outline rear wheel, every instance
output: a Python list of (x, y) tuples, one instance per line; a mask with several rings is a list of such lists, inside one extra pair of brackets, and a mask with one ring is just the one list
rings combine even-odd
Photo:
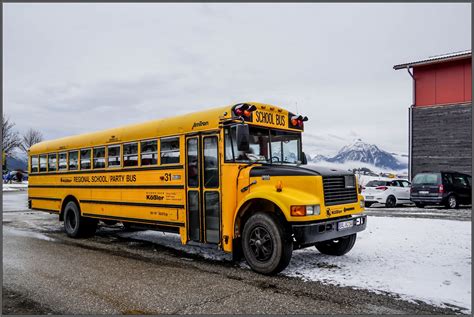
[(416, 207), (420, 208), (424, 208), (425, 206), (423, 203), (415, 202)]
[(286, 268), (291, 259), (293, 247), (291, 239), (284, 229), (282, 224), (273, 214), (265, 213), (256, 213), (249, 218), (244, 227), (242, 237), (242, 247), (245, 258), (250, 267), (255, 271), (262, 274), (276, 274)]
[(355, 243), (357, 234), (353, 234), (348, 236), (347, 236), (336, 239), (319, 242), (315, 245), (318, 251), (323, 254), (337, 256), (341, 256), (349, 252), (353, 247)]
[(365, 202), (365, 207), (369, 208), (370, 207), (375, 203), (371, 202)]
[(75, 202), (71, 201), (66, 204), (64, 215), (64, 227), (66, 232), (68, 236), (75, 238), (84, 237), (88, 237), (94, 235), (97, 227), (97, 220), (89, 218), (85, 218), (80, 215), (79, 208)]
[(396, 200), (395, 196), (391, 195), (389, 197), (388, 195), (385, 206), (388, 208), (392, 208), (396, 207)]
[(450, 195), (447, 199), (446, 204), (446, 208), (455, 209), (459, 207), (458, 201), (455, 195)]

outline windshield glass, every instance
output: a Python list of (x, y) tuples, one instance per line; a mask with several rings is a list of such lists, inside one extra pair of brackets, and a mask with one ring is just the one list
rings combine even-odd
[(374, 180), (373, 181), (369, 181), (366, 185), (366, 187), (372, 187), (385, 186), (389, 186), (389, 182), (388, 181)]
[(441, 178), (439, 173), (420, 173), (415, 176), (412, 183), (415, 184), (433, 185), (437, 185), (441, 183)]
[(299, 153), (301, 138), (301, 134), (297, 132), (278, 131), (265, 128), (254, 127), (250, 126), (249, 131), (250, 136), (249, 141), (249, 152), (238, 151), (236, 141), (236, 126), (225, 129), (225, 157), (226, 161), (249, 162), (253, 161), (271, 163), (285, 163), (296, 164), (300, 157)]

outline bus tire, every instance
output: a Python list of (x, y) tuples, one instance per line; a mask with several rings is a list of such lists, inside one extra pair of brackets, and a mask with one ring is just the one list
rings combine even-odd
[(291, 259), (293, 247), (292, 241), (289, 236), (285, 231), (283, 226), (274, 214), (260, 212), (251, 216), (244, 225), (242, 237), (242, 251), (247, 262), (253, 271), (263, 274), (270, 275), (278, 273), (285, 269), (288, 265)]
[(319, 252), (326, 255), (341, 256), (349, 252), (353, 247), (355, 243), (357, 234), (355, 232), (354, 234), (336, 239), (324, 241), (316, 243), (315, 247), (316, 247)]
[(68, 236), (73, 238), (88, 237), (94, 235), (97, 228), (98, 221), (94, 219), (87, 218), (81, 217), (79, 209), (77, 205), (74, 201), (69, 201), (66, 205), (64, 212), (64, 225), (65, 231)]

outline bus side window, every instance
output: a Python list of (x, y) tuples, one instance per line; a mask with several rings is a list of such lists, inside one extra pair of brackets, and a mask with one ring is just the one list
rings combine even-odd
[(53, 154), (48, 154), (48, 171), (56, 171), (57, 161), (57, 154), (55, 153)]
[(141, 144), (141, 156), (140, 163), (141, 161), (141, 166), (152, 165), (156, 165), (157, 163), (157, 140), (149, 140), (147, 141), (142, 141)]
[(121, 161), (120, 145), (115, 145), (111, 146), (108, 146), (108, 167), (120, 167), (121, 164), (120, 159)]
[(39, 160), (38, 156), (32, 156), (31, 159), (31, 172), (34, 173), (38, 172), (39, 171), (38, 166), (39, 168)]
[(172, 138), (164, 138), (160, 139), (160, 148), (161, 164), (168, 164), (179, 163), (180, 161), (180, 150), (179, 139), (178, 137), (174, 137)]
[(69, 169), (70, 170), (77, 170), (78, 168), (78, 151), (70, 151), (69, 154), (68, 158), (69, 162), (68, 161)]
[(105, 168), (105, 147), (101, 147), (97, 148), (94, 148), (93, 153), (93, 167), (94, 169), (99, 168)]
[(58, 168), (58, 170), (67, 170), (67, 153), (65, 152), (61, 153), (59, 153)]
[(125, 167), (134, 166), (138, 166), (138, 143), (133, 143), (123, 144), (123, 166)]
[(81, 149), (80, 152), (80, 168), (85, 170), (86, 169), (90, 169), (91, 167), (91, 149)]
[(41, 155), (40, 154), (39, 159), (40, 165), (39, 163), (40, 168), (40, 172), (46, 172), (47, 170), (47, 155)]

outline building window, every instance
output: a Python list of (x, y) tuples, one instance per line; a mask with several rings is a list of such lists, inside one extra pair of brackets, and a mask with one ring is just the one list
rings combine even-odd
[(108, 167), (120, 167), (121, 164), (120, 159), (121, 161), (120, 145), (115, 145), (111, 146), (108, 146)]
[(55, 153), (53, 154), (49, 154), (48, 157), (48, 171), (56, 171), (57, 159), (57, 154)]
[(134, 166), (138, 166), (138, 143), (133, 143), (123, 144), (123, 154), (124, 156), (123, 161), (124, 167)]
[(39, 163), (40, 168), (40, 172), (44, 172), (47, 171), (47, 156), (45, 155), (40, 155), (39, 157), (40, 165)]
[(168, 164), (179, 163), (180, 161), (180, 156), (179, 139), (178, 137), (174, 137), (172, 138), (164, 138), (160, 140), (160, 148), (161, 164)]
[(67, 170), (67, 153), (65, 152), (61, 153), (59, 153), (58, 166), (58, 170)]
[(94, 169), (99, 168), (105, 168), (105, 147), (102, 147), (98, 148), (94, 148), (93, 153), (93, 167)]
[(141, 166), (150, 165), (156, 165), (157, 163), (157, 140), (153, 140), (149, 141), (142, 141), (141, 144)]
[(38, 172), (39, 162), (38, 156), (32, 156), (31, 159), (31, 172), (34, 173)]
[(69, 157), (68, 155), (69, 161), (69, 170), (77, 170), (78, 168), (78, 151), (72, 151), (70, 152), (69, 153)]
[(80, 168), (83, 169), (90, 169), (91, 167), (91, 149), (83, 149), (81, 150), (80, 151)]

